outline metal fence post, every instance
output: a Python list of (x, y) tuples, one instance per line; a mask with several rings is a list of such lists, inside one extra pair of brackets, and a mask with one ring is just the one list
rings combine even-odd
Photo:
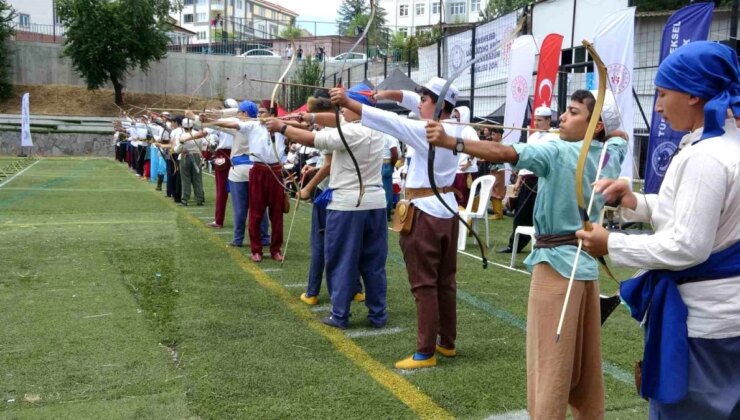
[(437, 75), (438, 77), (442, 77), (441, 54), (442, 44), (443, 38), (440, 32), (440, 37), (437, 42)]
[[(470, 67), (470, 98), (469, 102), (470, 114), (471, 118), (475, 115), (474, 110), (474, 101), (475, 71), (475, 65)], [(476, 25), (472, 25), (471, 50), (471, 60), (475, 59), (476, 37)]]
[(407, 47), (408, 45), (407, 52), (407, 62), (408, 60), (407, 67), (407, 75), (410, 79), (411, 77), (411, 72), (412, 64), (411, 62), (412, 58), (412, 54), (410, 42), (407, 38)]

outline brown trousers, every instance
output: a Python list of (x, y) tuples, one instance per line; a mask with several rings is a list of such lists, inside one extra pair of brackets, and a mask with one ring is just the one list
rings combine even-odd
[(600, 346), (600, 315), (599, 286), (597, 281), (574, 281), (560, 339), (556, 342), (556, 332), (569, 280), (563, 277), (548, 264), (540, 263), (535, 266), (532, 275), (528, 305), (527, 324), (527, 373), (528, 411), (531, 419), (565, 419), (568, 405), (570, 405), (574, 419), (604, 419), (604, 390)]
[(489, 173), (494, 176), (495, 180), (494, 184), (492, 188), (492, 193), (491, 198), (501, 200), (505, 197), (506, 191), (505, 172), (504, 168), (500, 170), (493, 170)]
[(401, 235), (400, 244), (406, 265), (411, 291), (415, 299), (417, 315), (417, 353), (434, 354), (438, 334), (442, 347), (454, 349), (456, 336), (456, 271), (458, 224), (457, 218), (442, 219), (434, 217), (416, 209), (412, 231), (407, 235)]

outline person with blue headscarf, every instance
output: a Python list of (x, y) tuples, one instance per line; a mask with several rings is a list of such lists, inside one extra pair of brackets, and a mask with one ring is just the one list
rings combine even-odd
[(633, 317), (646, 326), (641, 394), (650, 400), (650, 419), (740, 419), (740, 258), (740, 132), (733, 117), (740, 118), (740, 75), (737, 53), (725, 45), (706, 41), (696, 41), (679, 48), (661, 63), (654, 80), (658, 93), (655, 109), (676, 130), (689, 131), (685, 146), (672, 160), (658, 194), (638, 194), (631, 192), (626, 182), (601, 180), (594, 186), (608, 201), (619, 202), (623, 220), (653, 223), (654, 235), (628, 235), (607, 231), (596, 224), (591, 232), (579, 231), (576, 235), (584, 240), (584, 247), (592, 256), (608, 255), (614, 264), (648, 270), (643, 274), (622, 283), (620, 294), (629, 307)]

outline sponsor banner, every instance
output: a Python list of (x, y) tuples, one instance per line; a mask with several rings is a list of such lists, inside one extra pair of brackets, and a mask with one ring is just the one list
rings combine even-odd
[[(510, 51), (513, 40), (502, 46), (502, 41), (506, 39), (516, 26), (520, 12), (515, 11), (492, 21), (476, 27), (475, 32), (475, 57), (486, 55), (475, 64), (475, 83), (477, 88), (482, 86), (489, 85), (494, 81), (505, 78), (509, 64)], [(472, 29), (446, 38), (445, 42), (447, 78), (455, 73), (472, 59)], [(470, 69), (468, 69), (455, 80), (455, 86), (461, 90), (470, 90)]]
[[(668, 20), (663, 31), (659, 63), (680, 46), (694, 41), (707, 39), (714, 7), (712, 2), (691, 4), (675, 12)], [(650, 132), (645, 173), (645, 193), (657, 193), (661, 185), (667, 169), (672, 157), (675, 153), (678, 145), (685, 132), (673, 131), (658, 112), (653, 112), (650, 127)], [(653, 110), (656, 98), (656, 94), (653, 104)]]

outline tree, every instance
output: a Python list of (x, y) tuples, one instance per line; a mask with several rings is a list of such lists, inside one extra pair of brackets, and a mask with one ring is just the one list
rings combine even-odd
[[(291, 78), (291, 83), (302, 84), (312, 86), (316, 86), (320, 85), (322, 69), (319, 61), (312, 59), (309, 54), (302, 62), (300, 66), (296, 71)], [(294, 109), (304, 104), (313, 93), (313, 89), (304, 87), (291, 86), (289, 90), (289, 100), (287, 105), (289, 109)]]
[(0, 0), (0, 99), (5, 99), (11, 96), (12, 92), (12, 86), (9, 68), (10, 68), (9, 62), (10, 52), (6, 41), (15, 33), (11, 24), (16, 17), (15, 10), (4, 0)]
[(301, 37), (302, 33), (301, 29), (298, 28), (291, 25), (282, 30), (279, 35), (280, 38), (291, 40)]
[(171, 26), (167, 20), (169, 11), (180, 4), (171, 5), (169, 0), (57, 0), (57, 14), (61, 22), (66, 28), (64, 47), (62, 55), (70, 58), (74, 69), (85, 79), (88, 89), (92, 90), (104, 87), (109, 80), (115, 90), (115, 102), (120, 105), (123, 103), (123, 88), (127, 73), (139, 67), (144, 73), (149, 70), (151, 63), (165, 57), (169, 40), (166, 34)]
[[(370, 15), (369, 1), (367, 5), (364, 0), (344, 0), (338, 11), (337, 25), (339, 34), (354, 37), (360, 35), (366, 26)], [(388, 39), (390, 35), (386, 20), (387, 12), (383, 8), (376, 5), (376, 12), (371, 27), (367, 36), (369, 45), (386, 45)]]
[(487, 0), (486, 7), (479, 11), (480, 20), (484, 22), (490, 21), (511, 12), (519, 9), (533, 2), (532, 0)]

